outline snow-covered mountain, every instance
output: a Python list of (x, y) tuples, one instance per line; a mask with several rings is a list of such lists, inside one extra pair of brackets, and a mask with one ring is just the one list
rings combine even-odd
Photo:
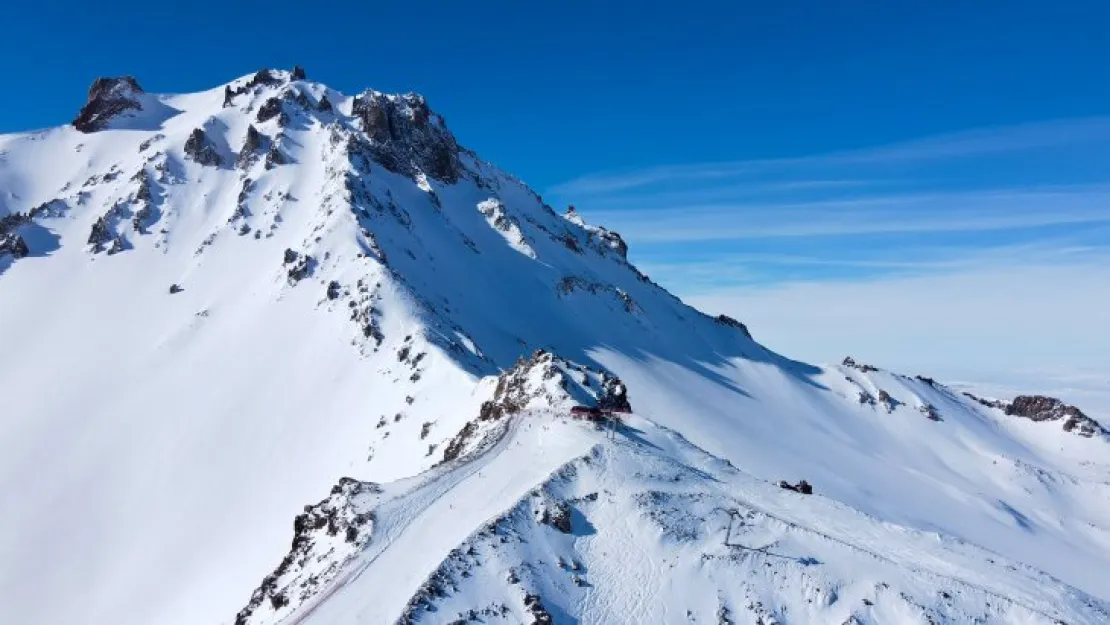
[[(989, 399), (960, 394), (929, 378), (903, 376), (852, 361), (818, 367), (784, 358), (759, 345), (736, 319), (709, 317), (683, 304), (630, 264), (622, 237), (573, 213), (558, 214), (527, 186), (465, 149), (421, 96), (337, 92), (295, 71), (263, 71), (193, 95), (150, 95), (133, 78), (99, 79), (72, 125), (0, 137), (0, 528), (0, 622), (39, 624), (483, 623), (1110, 623), (1110, 436), (1097, 420), (1050, 398)], [(579, 405), (619, 409), (619, 424), (570, 414)], [(810, 482), (812, 496), (778, 485)]]

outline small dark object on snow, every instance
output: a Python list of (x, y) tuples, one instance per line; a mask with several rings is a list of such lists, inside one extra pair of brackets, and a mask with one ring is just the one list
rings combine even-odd
[(329, 300), (333, 300), (337, 299), (340, 295), (340, 284), (336, 281), (331, 281), (327, 288), (327, 297)]
[(780, 488), (797, 492), (801, 494), (810, 495), (813, 491), (812, 486), (805, 480), (800, 480), (797, 485), (792, 485), (785, 481), (780, 481), (778, 484)]
[(184, 291), (183, 287), (182, 287), (177, 284), (172, 284), (169, 288), (169, 292), (170, 294), (174, 294)]
[(292, 76), (291, 76), (293, 80), (302, 80), (306, 79), (306, 74), (304, 68), (298, 65), (295, 65), (292, 71)]

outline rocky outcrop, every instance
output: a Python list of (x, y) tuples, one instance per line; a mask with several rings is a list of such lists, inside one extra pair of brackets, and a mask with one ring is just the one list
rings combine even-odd
[(243, 145), (238, 154), (237, 161), (238, 167), (244, 168), (250, 164), (258, 151), (261, 149), (263, 142), (263, 137), (252, 124), (248, 126)]
[(89, 90), (87, 102), (73, 121), (73, 125), (79, 132), (90, 133), (103, 129), (109, 121), (123, 113), (142, 109), (140, 97), (144, 92), (135, 79), (130, 76), (109, 78), (97, 78)]
[(273, 572), (266, 576), (259, 587), (255, 589), (248, 603), (236, 616), (235, 625), (248, 625), (270, 617), (277, 617), (265, 622), (275, 622), (316, 593), (325, 584), (332, 579), (345, 563), (369, 541), (373, 525), (370, 502), (382, 491), (377, 484), (344, 477), (333, 487), (328, 498), (314, 505), (304, 507), (304, 513), (295, 518), (292, 544), (289, 552)]
[(968, 392), (963, 392), (963, 395), (986, 407), (1005, 410), (1007, 406), (1007, 403), (1001, 400), (985, 398), (980, 397)]
[(16, 232), (17, 228), (30, 221), (31, 217), (19, 212), (13, 212), (0, 218), (0, 256), (10, 255), (16, 259), (26, 257), (29, 253), (29, 249), (24, 239)]
[(264, 165), (265, 169), (269, 170), (280, 165), (288, 164), (290, 160), (280, 148), (278, 142), (274, 141), (271, 145), (270, 148), (267, 152)]
[(184, 151), (187, 158), (204, 166), (219, 167), (222, 161), (215, 147), (201, 128), (196, 128), (191, 133), (185, 143), (184, 147)]
[(0, 256), (9, 255), (16, 259), (25, 258), (29, 253), (29, 249), (24, 239), (18, 234), (11, 233), (7, 234), (0, 234)]
[(888, 413), (892, 412), (897, 407), (898, 403), (887, 391), (880, 389), (878, 393), (878, 402), (885, 408)]
[(284, 113), (281, 98), (275, 96), (267, 99), (259, 109), (255, 119), (259, 123), (264, 123), (274, 118), (279, 118), (279, 125), (284, 125), (287, 120), (287, 115)]
[(851, 356), (845, 357), (841, 364), (846, 367), (855, 369), (865, 373), (870, 372), (875, 372), (879, 370), (878, 368), (870, 365), (856, 362)]
[(1097, 422), (1086, 415), (1077, 407), (1066, 404), (1060, 400), (1052, 397), (1037, 395), (1025, 395), (1017, 397), (1005, 407), (1004, 411), (1008, 415), (1026, 418), (1036, 422), (1063, 420), (1063, 430), (1088, 438), (1097, 435), (1104, 437), (1110, 436), (1110, 433)]
[(306, 80), (306, 73), (303, 67), (295, 65), (292, 71), (291, 76), (292, 80)]
[(101, 216), (96, 220), (91, 228), (89, 237), (87, 241), (90, 248), (93, 253), (98, 253), (106, 251), (110, 255), (123, 251), (126, 247), (126, 243), (122, 237), (114, 233), (109, 220), (115, 208), (107, 215)]
[(747, 328), (745, 324), (733, 318), (723, 314), (719, 314), (715, 319), (719, 324), (739, 330), (744, 336), (751, 340), (752, 336)]
[(805, 480), (801, 480), (795, 485), (790, 484), (786, 481), (781, 481), (777, 484), (781, 489), (790, 490), (802, 494), (809, 495), (813, 493), (812, 486)]
[(527, 358), (521, 358), (511, 369), (499, 375), (492, 398), (481, 405), (477, 419), (470, 422), (445, 446), (444, 461), (453, 460), (477, 448), (489, 428), (506, 417), (528, 410), (551, 410), (568, 415), (574, 406), (585, 406), (602, 411), (624, 413), (632, 410), (625, 385), (609, 372), (570, 362), (544, 350), (538, 350)]
[(447, 183), (457, 183), (462, 171), (459, 155), (460, 148), (440, 116), (431, 111), (423, 97), (417, 94), (389, 95), (374, 91), (367, 91), (354, 99), (351, 113), (361, 120), (362, 127), (371, 140), (372, 158), (388, 170), (409, 176), (422, 172), (428, 176)]
[(310, 275), (316, 266), (316, 262), (315, 258), (307, 254), (301, 254), (291, 249), (286, 249), (283, 258), (283, 264), (287, 271), (287, 278), (290, 285), (296, 285), (297, 283)]

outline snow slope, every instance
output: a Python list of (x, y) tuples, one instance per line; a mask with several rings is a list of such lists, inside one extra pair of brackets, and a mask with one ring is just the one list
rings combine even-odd
[[(456, 574), (460, 544), (489, 555), (481, 527), (501, 523), (550, 552), (521, 547), (482, 561), (536, 568), (513, 585), (491, 564), (481, 566), (419, 621), (505, 604), (512, 623), (540, 604), (559, 622), (672, 622), (751, 613), (767, 622), (921, 622), (925, 613), (943, 620), (1100, 622), (1110, 592), (1110, 446), (1103, 431), (1083, 437), (1056, 422), (1020, 418), (931, 382), (850, 363), (818, 367), (790, 360), (760, 347), (737, 321), (707, 317), (673, 297), (630, 264), (620, 235), (551, 209), (527, 186), (461, 147), (420, 95), (341, 94), (296, 72), (265, 71), (198, 94), (156, 95), (129, 83), (104, 83), (80, 118), (96, 125), (0, 136), (0, 507), (9, 512), (0, 523), (0, 621), (24, 623), (231, 623), (258, 596), (251, 622), (384, 622), (400, 619), (429, 576)], [(532, 490), (551, 501), (612, 492), (582, 507), (595, 534), (551, 537), (528, 516)], [(636, 416), (615, 440), (564, 417), (572, 404), (616, 397), (631, 397)], [(324, 518), (324, 535), (290, 551), (290, 524), (335, 487), (339, 489), (293, 531)], [(736, 552), (732, 532), (781, 545), (785, 558)], [(558, 556), (579, 558), (588, 585), (571, 588), (550, 567)], [(805, 478), (819, 494), (809, 499), (770, 484)], [(658, 462), (672, 467), (682, 489), (648, 476)], [(298, 553), (264, 593), (255, 592), (287, 553)], [(675, 568), (670, 576), (648, 578), (665, 557)], [(671, 524), (694, 529), (666, 538)], [(519, 361), (542, 347), (549, 355)]]

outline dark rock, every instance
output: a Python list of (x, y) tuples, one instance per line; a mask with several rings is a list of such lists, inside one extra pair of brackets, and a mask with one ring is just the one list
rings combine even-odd
[(281, 84), (282, 81), (280, 77), (273, 73), (270, 69), (265, 68), (258, 71), (247, 84), (247, 88), (251, 88), (262, 85), (263, 86), (273, 86)]
[(299, 255), (297, 252), (291, 249), (287, 248), (284, 252), (283, 259), (283, 264), (287, 265), (293, 263), (298, 259)]
[(204, 166), (219, 167), (221, 164), (221, 159), (218, 153), (205, 133), (202, 128), (196, 128), (191, 133), (185, 143), (184, 149), (186, 157)]
[(565, 233), (561, 239), (566, 248), (575, 253), (581, 253), (581, 249), (576, 238), (569, 233)]
[(172, 284), (169, 288), (169, 293), (171, 294), (175, 294), (183, 291), (184, 289), (180, 286), (177, 284)]
[(298, 65), (293, 68), (291, 76), (293, 80), (306, 80), (306, 74), (304, 68)]
[(18, 212), (14, 212), (0, 217), (0, 235), (13, 234), (16, 228), (30, 221), (32, 217), (40, 213), (44, 205), (31, 210), (29, 214), (25, 214)]
[(29, 253), (29, 249), (25, 241), (19, 234), (12, 233), (0, 234), (0, 257), (8, 253), (16, 259), (25, 258)]
[(282, 103), (282, 99), (276, 96), (267, 99), (259, 109), (256, 117), (257, 123), (263, 123), (276, 117), (282, 117), (278, 122), (284, 123), (284, 115)]
[(1068, 432), (1072, 432), (1085, 437), (1092, 437), (1097, 434), (1104, 437), (1110, 436), (1110, 433), (1097, 422), (1086, 415), (1079, 408), (1067, 404), (1056, 398), (1036, 395), (1026, 396), (1017, 396), (1004, 410), (1007, 415), (1023, 417), (1037, 422), (1063, 420), (1063, 429)]
[(311, 275), (316, 265), (316, 260), (310, 255), (306, 254), (298, 257), (287, 269), (287, 275), (290, 285), (294, 285), (305, 278)]
[(878, 368), (867, 364), (857, 363), (852, 357), (845, 357), (841, 365), (851, 368), (853, 368), (865, 373), (878, 371)]
[(237, 161), (237, 165), (241, 168), (249, 164), (257, 151), (261, 148), (263, 141), (263, 137), (252, 124), (248, 126), (244, 143), (238, 155)]
[(792, 485), (785, 481), (781, 481), (777, 484), (780, 488), (808, 495), (813, 492), (812, 486), (805, 480), (800, 480), (797, 485)]
[(751, 340), (752, 337), (745, 324), (733, 318), (723, 314), (716, 316), (716, 321), (720, 324), (740, 330), (742, 334)]
[(93, 247), (94, 251), (101, 251), (106, 244), (113, 239), (113, 234), (106, 219), (102, 215), (93, 225), (87, 243)]
[(322, 111), (332, 112), (333, 106), (328, 98), (326, 94), (322, 96), (317, 105), (317, 108)]
[(224, 108), (231, 106), (233, 103), (233, 99), (236, 94), (231, 89), (230, 85), (225, 85), (223, 105)]
[(265, 168), (268, 170), (280, 165), (289, 164), (289, 159), (280, 149), (277, 142), (274, 142), (271, 146), (267, 153), (265, 161)]
[(927, 418), (933, 421), (942, 421), (939, 412), (936, 407), (931, 404), (925, 403), (927, 404), (922, 405), (919, 409)]
[(361, 120), (363, 129), (372, 141), (372, 157), (389, 170), (411, 176), (420, 171), (433, 178), (449, 183), (456, 183), (463, 169), (459, 160), (460, 148), (440, 116), (430, 111), (423, 97), (416, 94), (395, 96), (369, 91), (355, 98), (352, 107), (352, 114)]
[[(302, 599), (335, 576), (342, 561), (334, 561), (335, 542), (324, 538), (340, 536), (356, 550), (365, 545), (370, 539), (374, 518), (372, 512), (361, 512), (355, 500), (365, 494), (381, 493), (381, 488), (376, 484), (343, 477), (331, 490), (329, 497), (316, 504), (304, 507), (304, 512), (296, 517), (293, 524), (294, 534), (290, 549), (277, 568), (267, 575), (253, 592), (248, 603), (236, 616), (235, 625), (245, 625), (251, 622), (252, 615), (267, 601), (274, 610), (289, 605), (291, 592), (293, 597)], [(329, 560), (333, 563), (330, 568), (314, 573), (307, 569)], [(282, 588), (278, 587), (279, 582), (287, 584)]]
[(542, 509), (540, 517), (540, 522), (554, 528), (564, 534), (571, 534), (573, 530), (571, 522), (571, 508), (569, 504), (565, 502), (551, 502)]
[(964, 392), (963, 395), (986, 407), (1002, 409), (1005, 410), (1008, 405), (1005, 401), (982, 398), (968, 392)]
[(891, 397), (885, 390), (880, 389), (878, 395), (878, 400), (886, 409), (888, 413), (893, 411), (896, 407), (898, 402)]
[(539, 596), (534, 594), (526, 594), (524, 600), (524, 607), (532, 617), (532, 621), (527, 625), (553, 625), (553, 618), (544, 606)]
[(333, 300), (337, 299), (340, 295), (340, 291), (341, 287), (339, 282), (333, 280), (329, 282), (326, 293), (326, 295), (329, 300)]
[(90, 133), (103, 129), (110, 120), (127, 111), (143, 109), (139, 97), (144, 92), (135, 79), (129, 76), (110, 78), (97, 78), (89, 90), (87, 102), (73, 121), (74, 126), (79, 132)]

